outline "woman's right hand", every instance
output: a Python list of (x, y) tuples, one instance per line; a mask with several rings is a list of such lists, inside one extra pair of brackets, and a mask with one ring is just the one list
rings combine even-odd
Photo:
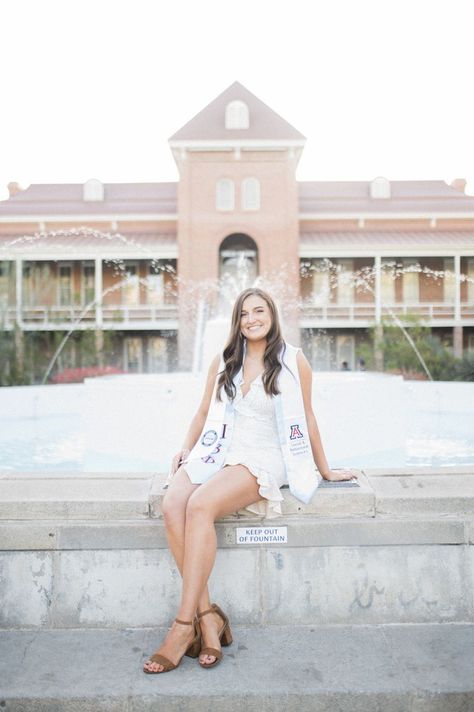
[(182, 449), (173, 457), (172, 462), (171, 470), (170, 474), (173, 475), (175, 474), (181, 464), (182, 461), (186, 459), (190, 451), (189, 449)]

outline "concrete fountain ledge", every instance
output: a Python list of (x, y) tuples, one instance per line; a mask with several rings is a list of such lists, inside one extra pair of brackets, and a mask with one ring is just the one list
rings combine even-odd
[[(106, 521), (155, 519), (161, 517), (161, 502), (165, 492), (162, 488), (166, 476), (162, 474), (139, 473), (29, 472), (0, 471), (0, 521), (48, 520), (65, 521), (80, 519)], [(323, 482), (310, 503), (306, 506), (290, 495), (288, 488), (281, 489), (284, 499), (282, 507), (284, 517), (315, 515), (319, 517), (379, 517), (383, 515), (409, 516), (414, 515), (474, 515), (474, 468), (466, 466), (451, 468), (420, 468), (366, 469), (359, 471), (359, 487), (349, 486), (345, 483)], [(221, 521), (245, 518), (262, 521), (260, 517), (243, 510)], [(272, 519), (272, 523), (279, 523), (280, 519)]]
[[(464, 467), (453, 469), (429, 469), (361, 470), (359, 487), (324, 482), (309, 505), (303, 505), (284, 490), (283, 517), (266, 520), (243, 510), (216, 522), (218, 544), (217, 563), (210, 580), (212, 594), (238, 625), (284, 625), (289, 620), (303, 625), (353, 622), (359, 624), (469, 622), (474, 620), (474, 470)], [(181, 577), (168, 549), (161, 509), (164, 475), (101, 473), (0, 473), (0, 628), (80, 628), (167, 625), (178, 603)], [(272, 530), (285, 527), (287, 538), (263, 543), (238, 543), (238, 530)]]

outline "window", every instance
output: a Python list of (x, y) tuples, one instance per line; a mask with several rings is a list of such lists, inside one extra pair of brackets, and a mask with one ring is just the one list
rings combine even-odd
[(95, 267), (94, 263), (89, 263), (85, 262), (83, 265), (83, 293), (82, 302), (84, 306), (94, 301), (95, 297)]
[(468, 278), (467, 283), (467, 299), (470, 304), (474, 303), (474, 258), (469, 258), (467, 261), (467, 274)]
[(331, 367), (331, 337), (326, 334), (316, 334), (318, 335), (313, 335), (311, 345), (311, 356), (313, 368), (319, 371), (329, 371)]
[(83, 200), (88, 201), (95, 202), (104, 200), (104, 187), (101, 181), (94, 179), (89, 179), (83, 186)]
[(147, 282), (147, 303), (154, 305), (162, 305), (164, 302), (164, 274), (162, 269), (158, 266), (154, 266), (153, 264), (149, 264), (149, 272)]
[(23, 299), (22, 299), (24, 306), (31, 306), (34, 304), (33, 287), (33, 270), (31, 264), (23, 264), (23, 272), (22, 295)]
[(234, 209), (235, 199), (234, 195), (235, 193), (233, 180), (225, 178), (218, 180), (216, 187), (216, 209), (224, 211), (232, 210)]
[(148, 372), (153, 373), (157, 373), (166, 372), (168, 369), (167, 340), (162, 337), (148, 337)]
[(138, 269), (137, 263), (130, 263), (126, 262), (123, 275), (121, 276), (122, 284), (121, 290), (122, 294), (122, 304), (131, 306), (139, 304), (139, 292)]
[(395, 296), (396, 262), (390, 258), (381, 258), (381, 301), (383, 306), (395, 304)]
[(225, 129), (249, 129), (249, 113), (248, 106), (243, 102), (239, 100), (231, 101), (226, 107), (225, 116)]
[(326, 259), (312, 261), (312, 268), (311, 272), (312, 278), (312, 302), (316, 305), (320, 306), (327, 305), (330, 301), (330, 279), (329, 266)]
[(452, 304), (455, 302), (456, 288), (456, 281), (454, 271), (454, 257), (446, 257), (443, 261), (443, 269), (444, 273), (443, 282), (443, 293), (444, 301)]
[(124, 356), (124, 366), (126, 371), (130, 373), (143, 373), (143, 340), (139, 337), (126, 337), (123, 342)]
[(410, 258), (405, 258), (403, 261), (403, 302), (407, 304), (415, 304), (419, 303), (419, 274), (418, 270), (420, 266), (416, 259)]
[(63, 264), (59, 263), (59, 288), (58, 303), (62, 306), (68, 306), (72, 304), (72, 266), (69, 264)]
[(354, 299), (353, 276), (353, 259), (338, 259), (337, 298), (338, 304), (352, 304)]
[(345, 363), (348, 370), (354, 370), (355, 352), (355, 336), (352, 334), (344, 335), (346, 334), (338, 334), (336, 337), (336, 349), (337, 367), (341, 370), (346, 370), (343, 365)]
[(241, 204), (242, 210), (260, 210), (260, 181), (256, 178), (251, 177), (243, 180), (241, 188)]
[(8, 306), (9, 297), (10, 275), (10, 271), (9, 262), (4, 261), (0, 261), (0, 308)]

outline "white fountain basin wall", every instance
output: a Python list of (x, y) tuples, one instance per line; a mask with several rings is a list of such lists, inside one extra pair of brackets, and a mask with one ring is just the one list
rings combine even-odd
[[(120, 458), (120, 468), (134, 467), (161, 471), (167, 469), (173, 455), (181, 446), (192, 418), (199, 404), (204, 387), (205, 378), (187, 373), (162, 375), (109, 376), (85, 380), (85, 392), (82, 402), (86, 444), (85, 453), (85, 469), (90, 472), (102, 471), (110, 460)], [(371, 373), (320, 373), (315, 374), (313, 386), (313, 404), (327, 458), (331, 467), (354, 466), (373, 461), (390, 462), (390, 466), (405, 465), (405, 445), (407, 434), (408, 393), (402, 377)]]
[[(204, 385), (204, 376), (187, 373), (113, 376), (89, 379), (83, 384), (8, 387), (0, 389), (0, 471), (162, 472), (167, 470), (172, 456), (182, 443), (191, 418), (198, 405)], [(330, 466), (376, 467), (421, 466), (430, 467), (474, 465), (474, 383), (405, 381), (400, 377), (368, 372), (314, 372), (313, 403), (325, 450)]]

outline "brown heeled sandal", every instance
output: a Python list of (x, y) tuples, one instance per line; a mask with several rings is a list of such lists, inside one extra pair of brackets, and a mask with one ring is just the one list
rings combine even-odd
[[(219, 632), (219, 640), (222, 646), (229, 646), (233, 641), (232, 634), (228, 617), (223, 612), (217, 604), (211, 604), (211, 608), (197, 614), (198, 621), (205, 615), (211, 612), (217, 612), (223, 620), (224, 624), (222, 628)], [(210, 668), (216, 665), (222, 658), (222, 651), (211, 647), (205, 647), (200, 650), (199, 655), (203, 654), (208, 655), (213, 655), (216, 659), (210, 664), (202, 663), (199, 659), (199, 664), (204, 668)]]
[[(190, 657), (196, 657), (200, 654), (201, 640), (201, 633), (197, 617), (191, 621), (184, 621), (176, 618), (175, 622), (188, 625), (193, 625), (195, 636), (182, 657), (186, 655)], [(143, 667), (143, 672), (150, 674), (160, 674), (175, 669), (181, 662), (182, 658), (175, 664), (160, 653), (154, 653), (145, 664), (155, 662), (163, 666), (164, 670), (158, 671), (148, 670)]]

